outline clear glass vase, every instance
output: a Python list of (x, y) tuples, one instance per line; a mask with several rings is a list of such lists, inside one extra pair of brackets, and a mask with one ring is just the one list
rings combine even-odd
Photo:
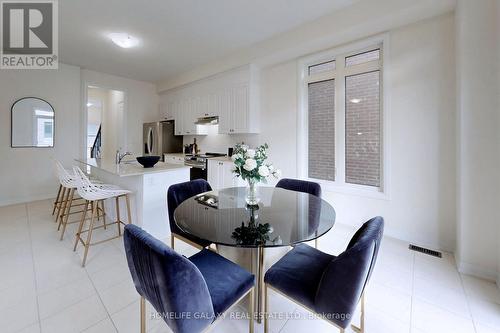
[(246, 191), (246, 196), (245, 200), (248, 205), (253, 206), (258, 205), (260, 198), (259, 200), (258, 193), (258, 188), (256, 182), (248, 179), (248, 183)]

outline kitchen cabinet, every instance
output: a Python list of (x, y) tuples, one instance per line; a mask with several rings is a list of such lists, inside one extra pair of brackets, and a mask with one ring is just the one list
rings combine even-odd
[(259, 133), (259, 116), (260, 112), (259, 89), (259, 73), (256, 67), (252, 65), (248, 65), (207, 78), (171, 91), (168, 91), (160, 97), (165, 105), (162, 116), (167, 119), (173, 118), (176, 122), (176, 135), (198, 135), (207, 133), (207, 125), (195, 125), (196, 120), (202, 117), (219, 116), (218, 134)]
[(252, 132), (250, 124), (253, 121), (250, 119), (249, 104), (249, 88), (248, 84), (242, 84), (228, 89), (222, 93), (221, 99), (222, 101), (220, 110), (221, 110), (219, 118), (219, 134), (225, 134), (250, 133)]
[(160, 112), (162, 120), (173, 120), (175, 119), (174, 106), (174, 102), (169, 100), (162, 103), (160, 103)]
[(219, 190), (225, 188), (239, 186), (244, 186), (245, 184), (240, 178), (235, 176), (232, 171), (233, 166), (233, 162), (231, 160), (223, 161), (216, 159), (208, 159), (208, 173), (207, 177), (208, 181), (214, 190)]
[(196, 97), (188, 97), (185, 101), (185, 108), (183, 111), (183, 129), (184, 135), (193, 135), (197, 134), (196, 129), (197, 131), (197, 127), (195, 123), (196, 120), (195, 113), (197, 107), (197, 103), (198, 101)]

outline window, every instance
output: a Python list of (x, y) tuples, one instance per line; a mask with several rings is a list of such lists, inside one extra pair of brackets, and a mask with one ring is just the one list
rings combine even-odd
[(345, 163), (346, 174), (345, 181), (348, 183), (378, 187), (380, 186), (380, 101), (379, 81), (380, 71), (375, 71), (371, 72), (353, 75), (345, 78), (346, 101), (345, 110)]
[(48, 139), (52, 137), (53, 130), (52, 129), (52, 122), (45, 122), (44, 125), (44, 139)]
[(309, 75), (316, 74), (327, 71), (334, 70), (336, 65), (336, 64), (334, 60), (332, 61), (328, 61), (310, 66), (309, 67)]
[(304, 113), (303, 118), (306, 124), (303, 137), (308, 143), (302, 148), (307, 150), (308, 161), (303, 166), (303, 173), (310, 178), (340, 186), (383, 191), (383, 162), (382, 90), (382, 51), (381, 44), (371, 48), (358, 49), (351, 52), (331, 52), (315, 60), (314, 57), (303, 63), (303, 99), (308, 103), (303, 103)]
[(309, 162), (308, 169), (310, 178), (315, 178), (327, 180), (335, 180), (335, 133), (334, 129), (335, 125), (335, 80), (329, 80), (309, 83), (308, 88), (309, 101), (308, 104), (309, 113), (308, 111), (309, 137), (308, 141), (309, 149)]

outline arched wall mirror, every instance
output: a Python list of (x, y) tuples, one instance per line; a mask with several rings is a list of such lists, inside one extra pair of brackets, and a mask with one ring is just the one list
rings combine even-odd
[(11, 147), (15, 148), (30, 147), (54, 147), (55, 119), (54, 109), (48, 102), (39, 98), (31, 97), (25, 97), (14, 102), (11, 109)]

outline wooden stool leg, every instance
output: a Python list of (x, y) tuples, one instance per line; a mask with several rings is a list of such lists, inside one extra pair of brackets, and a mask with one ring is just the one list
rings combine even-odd
[(119, 201), (119, 197), (117, 197), (115, 198), (116, 212), (117, 223), (118, 229), (118, 233), (120, 237), (121, 235), (121, 221), (120, 212)]
[(62, 191), (58, 205), (55, 222), (58, 223), (62, 207), (64, 203), (64, 199), (66, 191), (66, 187), (64, 187), (63, 186)]
[(83, 211), (81, 220), (79, 225), (78, 230), (76, 234), (76, 238), (73, 251), (76, 251), (77, 246), (80, 238), (81, 232), (83, 228), (85, 221), (88, 209), (88, 207), (90, 203), (89, 201), (86, 201), (85, 206)]
[(66, 228), (68, 221), (72, 205), (73, 202), (75, 189), (71, 189), (69, 192), (69, 200), (64, 218), (64, 222), (61, 218), (62, 228), (60, 240), (62, 241), (63, 239)]
[(70, 194), (72, 190), (73, 189), (68, 188), (67, 187), (65, 196), (63, 199), (63, 205), (61, 211), (61, 213), (59, 217), (58, 228), (57, 230), (59, 231), (61, 226), (63, 223), (63, 219), (64, 219), (66, 215), (66, 211), (69, 205), (68, 205)]
[[(104, 210), (104, 200), (102, 200), (100, 201), (101, 205), (101, 209), (103, 220), (104, 228), (106, 231), (107, 227), (106, 222), (106, 218)], [(99, 217), (99, 214), (98, 215)]]
[(82, 263), (82, 267), (85, 267), (86, 260), (88, 253), (88, 252), (90, 245), (92, 234), (93, 229), (97, 211), (98, 203), (99, 202), (96, 201), (92, 202), (92, 217), (91, 217), (89, 229), (88, 228), (87, 240), (85, 244), (85, 248), (84, 255)]
[(132, 223), (131, 213), (130, 202), (129, 195), (127, 194), (125, 195), (127, 211), (128, 219), (127, 223), (130, 224)]
[(58, 204), (60, 200), (60, 195), (62, 190), (62, 186), (60, 183), (57, 195), (53, 205), (53, 210), (52, 215), (54, 215)]

